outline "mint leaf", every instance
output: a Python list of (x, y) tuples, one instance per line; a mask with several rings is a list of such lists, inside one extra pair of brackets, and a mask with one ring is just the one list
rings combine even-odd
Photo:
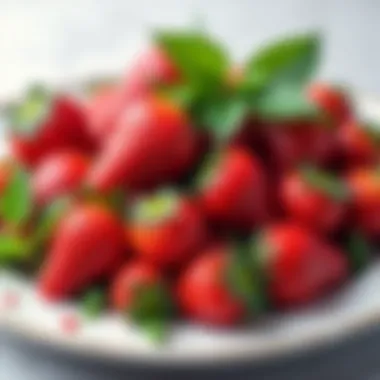
[(133, 304), (130, 310), (130, 316), (132, 320), (152, 341), (157, 343), (162, 341), (166, 335), (167, 323), (173, 312), (173, 307), (171, 299), (167, 290), (161, 283), (154, 286), (144, 286), (136, 290)]
[(2, 197), (0, 199), (0, 213), (6, 224), (10, 224), (14, 226), (18, 226), (27, 220), (31, 213), (32, 209), (32, 195), (29, 183), (29, 176), (27, 172), (21, 168), (16, 168), (12, 174), (11, 178), (3, 193)]
[(158, 93), (170, 100), (174, 103), (182, 108), (189, 109), (197, 97), (197, 92), (189, 85), (173, 85), (171, 86), (160, 86), (158, 89)]
[(95, 287), (88, 290), (83, 296), (81, 304), (82, 304), (82, 308), (83, 314), (87, 317), (92, 319), (98, 317), (106, 309), (107, 303), (107, 299), (105, 290), (99, 287)]
[(301, 174), (304, 179), (309, 185), (318, 190), (329, 196), (333, 199), (337, 201), (347, 201), (351, 195), (348, 187), (343, 181), (328, 173), (310, 166), (306, 166), (301, 169)]
[(253, 104), (253, 108), (262, 119), (271, 120), (282, 120), (286, 119), (288, 120), (309, 119), (318, 116), (318, 109), (315, 104), (309, 101), (305, 95), (305, 94), (302, 88), (291, 86), (279, 86), (266, 91), (260, 96), (256, 98)]
[(36, 248), (38, 248), (51, 238), (59, 220), (60, 220), (63, 214), (68, 208), (72, 202), (69, 197), (64, 197), (54, 201), (50, 204), (44, 209), (36, 222), (35, 229), (32, 238), (34, 244)]
[(30, 251), (30, 247), (27, 240), (18, 236), (14, 235), (9, 235), (2, 233), (0, 236), (0, 265), (16, 264), (21, 263), (26, 260), (29, 256)]
[(347, 247), (347, 251), (349, 255), (349, 259), (351, 270), (355, 273), (359, 272), (363, 269), (368, 266), (372, 255), (373, 250), (368, 240), (358, 231), (354, 231), (349, 235), (348, 240)]
[(245, 81), (247, 87), (256, 90), (267, 89), (270, 87), (287, 84), (302, 85), (306, 83), (314, 73), (319, 62), (320, 48), (320, 37), (316, 34), (307, 34), (288, 38), (274, 42), (263, 48), (248, 61), (245, 73), (246, 77)]
[(230, 263), (227, 269), (226, 278), (228, 286), (234, 294), (241, 299), (251, 313), (255, 315), (264, 311), (267, 307), (267, 301), (265, 285), (261, 269), (256, 265), (256, 261), (252, 259), (249, 251), (249, 247), (241, 243), (237, 245), (234, 245), (233, 252)]
[(208, 35), (204, 33), (193, 31), (161, 31), (155, 34), (156, 44), (172, 59), (187, 82), (198, 88), (203, 88), (206, 86), (213, 85), (224, 81), (229, 64), (229, 59), (227, 54), (222, 46)]
[(228, 97), (214, 98), (204, 102), (195, 110), (196, 118), (198, 124), (204, 126), (219, 141), (227, 141), (237, 133), (241, 129), (243, 122), (248, 114), (249, 108), (247, 102), (239, 97), (229, 96)]

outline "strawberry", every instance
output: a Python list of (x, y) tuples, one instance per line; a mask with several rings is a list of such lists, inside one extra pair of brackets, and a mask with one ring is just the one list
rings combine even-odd
[(80, 152), (76, 151), (63, 151), (59, 152), (53, 153), (42, 160), (36, 168), (32, 177), (32, 188), (35, 201), (40, 204), (46, 204), (64, 194), (68, 194), (77, 190), (83, 182), (89, 166), (89, 160), (87, 156)]
[(167, 85), (175, 83), (179, 80), (179, 72), (164, 51), (156, 47), (152, 47), (137, 58), (128, 71), (124, 82), (125, 91), (129, 98), (134, 98), (144, 96), (152, 91), (153, 87), (156, 85), (162, 84)]
[(132, 247), (136, 250), (137, 254), (140, 258), (157, 266), (166, 268), (179, 265), (190, 258), (196, 251), (204, 241), (206, 233), (202, 218), (198, 210), (192, 202), (173, 193), (163, 191), (159, 193), (139, 200), (132, 210), (132, 218), (129, 228), (129, 236)]
[(83, 290), (94, 281), (108, 276), (114, 268), (114, 264), (124, 253), (124, 233), (120, 223), (112, 213), (102, 206), (92, 204), (76, 205), (63, 216), (56, 230), (51, 249), (48, 253), (39, 278), (39, 288), (44, 297), (51, 299), (61, 299), (72, 294)]
[(327, 173), (311, 167), (304, 167), (285, 176), (280, 187), (280, 196), (283, 207), (287, 215), (293, 219), (311, 228), (321, 232), (330, 233), (335, 232), (341, 224), (345, 211), (349, 194), (345, 184), (338, 179)]
[(222, 152), (215, 158), (213, 157), (202, 173), (200, 186), (200, 198), (199, 202), (202, 209), (207, 218), (212, 222), (218, 225), (240, 229), (249, 230), (254, 226), (266, 219), (268, 213), (266, 195), (266, 180), (260, 162), (252, 155), (242, 148), (235, 147)]
[(1, 195), (7, 186), (11, 178), (13, 171), (14, 166), (10, 158), (3, 158), (0, 162), (0, 193)]
[(342, 124), (339, 128), (337, 132), (338, 148), (346, 167), (361, 166), (375, 163), (378, 159), (379, 155), (378, 142), (374, 132), (373, 134), (356, 120), (351, 119)]
[(286, 223), (269, 226), (260, 232), (254, 241), (253, 248), (253, 255), (259, 262), (266, 274), (269, 297), (274, 305), (280, 308), (294, 306), (310, 302), (322, 296), (342, 282), (348, 276), (348, 263), (344, 254), (338, 249), (331, 246), (308, 230), (295, 224)]
[(59, 149), (74, 148), (81, 150), (88, 151), (93, 148), (92, 142), (89, 138), (86, 131), (86, 124), (83, 110), (78, 102), (72, 98), (66, 95), (50, 95), (40, 89), (34, 88), (29, 92), (25, 101), (13, 110), (11, 120), (12, 126), (11, 143), (11, 147), (14, 154), (19, 161), (28, 166), (35, 166), (46, 155)]
[(335, 88), (328, 84), (324, 83), (314, 83), (309, 87), (308, 91), (308, 95), (311, 101), (315, 102), (317, 106), (323, 110), (331, 119), (336, 125), (338, 125), (343, 122), (349, 117), (351, 116), (352, 112), (349, 99), (347, 95), (341, 90)]
[(177, 177), (184, 173), (191, 167), (194, 156), (194, 134), (184, 113), (173, 104), (168, 101), (154, 97), (147, 97), (130, 104), (117, 124), (115, 131), (105, 145), (90, 172), (88, 181), (91, 186), (100, 191), (106, 191), (124, 184), (129, 188), (151, 187)]
[(114, 308), (125, 315), (139, 328), (147, 334), (149, 338), (155, 341), (160, 341), (164, 338), (168, 320), (171, 318), (173, 313), (172, 296), (164, 280), (155, 267), (141, 261), (135, 260), (123, 266), (111, 284), (111, 302)]
[(120, 269), (112, 283), (110, 297), (113, 308), (121, 312), (126, 312), (132, 307), (140, 287), (153, 287), (160, 283), (162, 279), (160, 274), (155, 267), (142, 261), (134, 261), (124, 265), (121, 269)]
[(127, 97), (123, 88), (119, 86), (114, 86), (112, 87), (107, 87), (94, 94), (89, 100), (86, 109), (86, 116), (87, 116), (89, 132), (98, 143), (101, 147), (102, 146), (115, 129), (116, 123), (127, 104)]
[(358, 229), (368, 237), (379, 241), (380, 231), (380, 175), (377, 168), (361, 168), (355, 169), (348, 173), (347, 180), (352, 193), (353, 201), (353, 207), (354, 221), (357, 225)]
[(182, 274), (178, 282), (177, 291), (178, 304), (180, 308), (185, 316), (201, 323), (216, 326), (228, 326), (235, 325), (242, 321), (246, 313), (244, 304), (230, 289), (226, 278), (226, 274), (228, 267), (231, 254), (230, 250), (221, 244), (205, 249), (193, 262), (192, 261)]
[(300, 164), (307, 163), (311, 163), (324, 166), (328, 164), (335, 158), (336, 150), (336, 143), (334, 138), (333, 131), (322, 125), (312, 122), (286, 122), (266, 125), (263, 132), (264, 136), (264, 143), (266, 147), (266, 157), (269, 163), (276, 173), (280, 173), (296, 169)]

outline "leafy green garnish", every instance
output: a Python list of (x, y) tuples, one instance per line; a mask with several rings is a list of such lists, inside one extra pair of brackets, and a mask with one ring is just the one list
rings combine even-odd
[(231, 96), (219, 97), (215, 97), (204, 102), (195, 109), (196, 119), (200, 125), (205, 126), (215, 137), (219, 141), (227, 141), (236, 134), (236, 133), (240, 128), (248, 113), (249, 109), (247, 102), (241, 97), (230, 95)]
[(348, 187), (343, 181), (331, 174), (327, 172), (318, 169), (311, 166), (304, 166), (301, 170), (301, 174), (304, 179), (309, 185), (318, 190), (329, 196), (333, 199), (337, 201), (347, 201), (351, 195)]
[(268, 304), (266, 294), (266, 287), (264, 279), (264, 275), (262, 269), (257, 265), (257, 261), (250, 255), (249, 247), (247, 243), (241, 243), (234, 245), (233, 254), (227, 270), (227, 282), (232, 292), (243, 301), (247, 308), (253, 315), (257, 315), (267, 309)]
[(152, 341), (157, 343), (162, 342), (166, 335), (168, 322), (173, 313), (173, 305), (168, 292), (162, 284), (155, 284), (157, 285), (143, 286), (136, 290), (132, 307), (131, 307), (129, 315), (132, 320)]
[(95, 287), (90, 289), (83, 295), (82, 302), (82, 310), (84, 315), (89, 318), (93, 319), (99, 317), (102, 312), (106, 309), (107, 303), (107, 299), (105, 290), (99, 287)]
[(214, 86), (224, 81), (229, 65), (229, 59), (224, 49), (220, 44), (205, 33), (194, 31), (163, 31), (156, 33), (155, 38), (157, 45), (165, 51), (171, 58), (180, 71), (186, 81), (196, 87), (204, 90), (208, 86)]
[(352, 272), (356, 273), (359, 272), (368, 266), (371, 258), (373, 249), (372, 249), (371, 245), (367, 239), (358, 231), (353, 231), (348, 238), (347, 247), (347, 251), (349, 255), (349, 260)]
[(30, 247), (29, 242), (25, 239), (19, 236), (12, 234), (0, 233), (0, 266), (14, 264), (18, 264), (23, 262), (29, 257), (30, 251)]
[(10, 180), (5, 189), (0, 200), (0, 214), (5, 223), (14, 226), (20, 225), (28, 219), (32, 211), (32, 194), (30, 189), (28, 172), (21, 168), (15, 168)]
[(320, 46), (320, 37), (314, 33), (287, 38), (274, 42), (263, 48), (249, 60), (245, 71), (246, 75), (246, 86), (254, 90), (263, 90), (268, 91), (269, 88), (286, 85), (296, 85), (302, 87), (311, 77), (314, 73), (319, 62)]
[(37, 249), (41, 245), (42, 245), (51, 237), (58, 222), (61, 218), (63, 214), (67, 209), (70, 205), (72, 201), (69, 197), (64, 197), (57, 199), (50, 204), (44, 209), (41, 212), (36, 223), (34, 232), (32, 236), (33, 243)]
[(318, 110), (315, 104), (309, 101), (305, 95), (305, 91), (301, 88), (292, 86), (284, 86), (280, 87), (276, 87), (266, 91), (259, 97), (255, 99), (252, 108), (255, 109), (262, 119), (266, 120), (283, 120), (310, 119), (316, 117), (318, 114)]
[(251, 57), (243, 72), (242, 82), (232, 87), (228, 84), (228, 71), (230, 67), (230, 60), (223, 47), (206, 33), (190, 31), (191, 32), (160, 32), (156, 34), (156, 42), (168, 55), (178, 67), (183, 77), (181, 83), (169, 86), (162, 92), (186, 109), (192, 117), (194, 126), (206, 129), (217, 141), (223, 143), (230, 140), (241, 128), (245, 119), (253, 113), (264, 119), (295, 119), (315, 117), (319, 111), (306, 98), (304, 88), (319, 63), (320, 39), (315, 33), (293, 37), (274, 42)]

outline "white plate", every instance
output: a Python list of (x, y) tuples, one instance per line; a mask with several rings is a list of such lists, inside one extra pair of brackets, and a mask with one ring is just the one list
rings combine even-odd
[[(167, 343), (161, 347), (155, 347), (118, 315), (108, 314), (96, 321), (92, 322), (81, 320), (80, 328), (69, 335), (62, 327), (62, 319), (72, 315), (81, 315), (73, 304), (50, 305), (38, 297), (32, 283), (11, 273), (1, 272), (0, 283), (0, 323), (8, 329), (26, 338), (44, 342), (73, 352), (104, 359), (135, 361), (168, 365), (182, 363), (224, 363), (246, 359), (253, 360), (271, 358), (287, 353), (327, 344), (346, 337), (363, 328), (372, 326), (380, 323), (380, 260), (376, 260), (360, 277), (352, 279), (347, 285), (324, 301), (305, 309), (290, 312), (269, 315), (240, 330), (219, 331), (186, 324), (174, 326)], [(365, 97), (360, 97), (358, 102), (360, 110), (366, 117), (380, 121), (380, 101)], [(12, 302), (13, 294), (20, 298), (18, 303)]]

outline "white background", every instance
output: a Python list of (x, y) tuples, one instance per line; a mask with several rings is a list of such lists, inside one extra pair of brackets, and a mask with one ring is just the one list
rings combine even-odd
[[(282, 33), (308, 29), (320, 29), (326, 36), (326, 57), (321, 75), (352, 84), (356, 89), (380, 95), (380, 0), (176, 0), (61, 0), (0, 0), (0, 99), (6, 98), (18, 92), (35, 80), (58, 81), (112, 72), (121, 72), (138, 48), (146, 42), (152, 28), (160, 26), (191, 24), (200, 20), (230, 45), (237, 59), (242, 59), (250, 49), (263, 41)], [(33, 367), (33, 363), (21, 363), (15, 360), (15, 353), (5, 350), (3, 355), (4, 363), (1, 374), (1, 380), (45, 380), (70, 378), (69, 369), (67, 373), (54, 373), (54, 366), (44, 369)]]
[(85, 77), (96, 73), (121, 71), (131, 57), (147, 39), (151, 30), (159, 26), (191, 24), (200, 20), (212, 31), (227, 41), (237, 58), (241, 59), (254, 46), (281, 33), (309, 29), (321, 29), (326, 36), (326, 59), (323, 66), (323, 75), (348, 82), (365, 91), (380, 93), (380, 0), (182, 0), (33, 0), (0, 0), (0, 99), (8, 96), (36, 79), (61, 80), (68, 78)]

